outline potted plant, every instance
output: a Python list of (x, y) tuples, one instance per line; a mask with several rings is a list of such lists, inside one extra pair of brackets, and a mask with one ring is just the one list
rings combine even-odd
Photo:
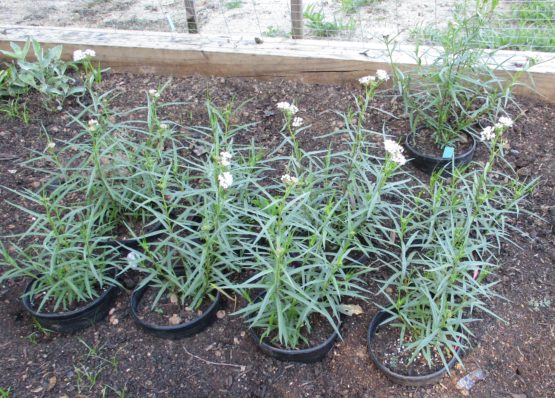
[(108, 93), (101, 96), (91, 93), (92, 103), (84, 109), (73, 121), (82, 129), (80, 133), (67, 142), (55, 142), (47, 136), (49, 141), (45, 151), (29, 163), (34, 165), (46, 162), (55, 166), (52, 170), (39, 169), (50, 174), (50, 179), (43, 190), (71, 188), (66, 190), (69, 200), (75, 203), (100, 203), (103, 209), (102, 223), (112, 225), (111, 232), (105, 237), (115, 248), (137, 250), (142, 239), (149, 241), (160, 237), (162, 228), (170, 217), (174, 205), (168, 193), (175, 191), (180, 172), (179, 168), (178, 143), (179, 134), (175, 133), (170, 125), (159, 120), (157, 115), (159, 92), (155, 90), (147, 94), (148, 102), (144, 109), (147, 113), (147, 122), (137, 120), (117, 121), (129, 115), (113, 113), (109, 108), (110, 97)]
[(395, 54), (397, 47), (393, 40), (386, 39), (395, 82), (410, 122), (410, 132), (405, 138), (404, 144), (413, 164), (420, 169), (430, 174), (436, 169), (444, 168), (451, 162), (458, 165), (470, 162), (473, 158), (478, 135), (482, 128), (481, 124), (490, 121), (492, 117), (498, 116), (503, 106), (513, 101), (511, 93), (519, 73), (504, 79), (496, 75), (495, 51), (479, 49), (477, 45), (486, 9), (479, 9), (475, 14), (462, 17), (454, 23), (450, 23), (446, 29), (440, 36), (438, 45), (434, 47), (416, 46), (414, 57), (416, 66), (412, 70), (403, 71), (395, 64)]
[[(339, 336), (343, 300), (347, 297), (360, 298), (363, 288), (360, 276), (372, 268), (348, 261), (352, 246), (353, 235), (338, 229), (342, 224), (337, 220), (345, 198), (333, 199), (333, 188), (325, 188), (321, 185), (320, 174), (314, 169), (311, 174), (307, 173), (300, 177), (287, 173), (272, 185), (259, 188), (253, 207), (247, 209), (247, 215), (258, 227), (258, 233), (246, 249), (245, 267), (255, 274), (244, 282), (228, 286), (243, 295), (248, 301), (248, 305), (236, 313), (244, 316), (249, 326), (249, 332), (262, 352), (279, 360), (306, 362), (313, 362), (323, 359), (333, 346), (334, 342)], [(299, 159), (290, 159), (289, 168), (294, 169), (300, 165)]]
[(261, 169), (257, 164), (258, 157), (253, 147), (247, 148), (232, 145), (232, 137), (239, 130), (231, 128), (229, 121), (232, 114), (232, 106), (222, 112), (208, 102), (208, 112), (211, 123), (208, 128), (195, 128), (203, 134), (194, 143), (207, 148), (207, 156), (199, 158), (184, 158), (178, 186), (168, 195), (175, 204), (171, 213), (175, 215), (165, 226), (164, 232), (167, 236), (159, 241), (141, 245), (143, 254), (134, 253), (137, 269), (146, 275), (133, 294), (131, 300), (131, 309), (134, 319), (143, 329), (160, 337), (171, 338), (187, 337), (199, 332), (212, 322), (220, 305), (222, 286), (230, 283), (228, 276), (241, 270), (242, 242), (251, 231), (240, 215), (240, 209), (248, 195), (250, 185), (257, 181)]
[(145, 331), (161, 338), (177, 339), (191, 336), (202, 331), (214, 321), (221, 304), (221, 295), (217, 287), (217, 279), (220, 273), (227, 273), (227, 264), (212, 249), (209, 244), (200, 241), (198, 235), (188, 230), (169, 234), (164, 239), (145, 246), (142, 253), (134, 252), (130, 262), (132, 267), (146, 275), (132, 294), (130, 306), (133, 319)]
[[(520, 203), (533, 188), (534, 182), (522, 183), (509, 175), (501, 174), (493, 168), (500, 149), (499, 143), (505, 127), (499, 124), (492, 130), (496, 133), (490, 136), (490, 157), (484, 167), (463, 167), (448, 178), (442, 177), (441, 172), (433, 173), (429, 186), (420, 186), (414, 195), (405, 197), (405, 204), (392, 220), (394, 227), (395, 244), (390, 247), (390, 256), (385, 262), (392, 272), (383, 282), (379, 292), (388, 302), (371, 322), (368, 331), (368, 348), (372, 360), (387, 377), (400, 384), (421, 385), (437, 382), (461, 357), (462, 351), (470, 341), (469, 323), (475, 321), (475, 312), (494, 314), (488, 307), (487, 299), (497, 294), (492, 289), (496, 282), (490, 280), (497, 265), (497, 257), (503, 241), (509, 241), (508, 234), (512, 227), (506, 223), (506, 219), (518, 215)], [(507, 183), (500, 186), (499, 177), (506, 179)]]
[(71, 333), (99, 322), (106, 316), (117, 294), (119, 284), (117, 278), (120, 263), (117, 250), (106, 245), (100, 237), (106, 232), (104, 227), (98, 223), (98, 208), (93, 206), (67, 208), (59, 195), (40, 196), (32, 192), (18, 193), (34, 206), (32, 207), (18, 207), (33, 217), (34, 221), (27, 231), (18, 236), (16, 241), (9, 243), (9, 248), (0, 244), (0, 265), (9, 268), (0, 278), (2, 280), (23, 277), (31, 278), (22, 297), (25, 308), (44, 328), (60, 332)]

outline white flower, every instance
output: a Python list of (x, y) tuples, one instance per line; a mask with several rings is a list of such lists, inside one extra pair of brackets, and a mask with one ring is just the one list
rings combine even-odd
[(139, 261), (139, 257), (136, 252), (132, 251), (131, 251), (127, 254), (126, 258), (128, 263), (131, 268), (135, 269), (138, 267)]
[(391, 157), (391, 160), (400, 165), (404, 165), (407, 161), (407, 160), (403, 154), (404, 148), (396, 142), (387, 138), (384, 142), (384, 147), (387, 153), (389, 153)]
[(297, 113), (299, 109), (293, 104), (291, 104), (287, 102), (278, 102), (276, 106), (278, 109), (286, 113), (293, 115)]
[(8, 173), (13, 174), (14, 174), (18, 171), (15, 169), (10, 169), (9, 168)]
[(55, 148), (56, 144), (53, 142), (49, 142), (46, 147), (47, 149), (51, 149)]
[(84, 52), (80, 50), (77, 50), (73, 52), (73, 58), (74, 62), (78, 62), (82, 60), (86, 57), (84, 54)]
[(159, 98), (160, 97), (160, 93), (155, 89), (149, 89), (149, 92), (148, 90), (149, 95), (150, 95), (155, 98)]
[(233, 181), (233, 177), (231, 173), (229, 172), (224, 172), (218, 176), (218, 180), (219, 184), (223, 189), (227, 189), (232, 185)]
[(375, 76), (365, 76), (361, 78), (358, 80), (361, 85), (366, 86), (367, 86), (377, 81), (388, 81), (390, 78), (388, 74), (385, 70), (379, 69), (378, 69)]
[(361, 85), (366, 86), (370, 84), (376, 80), (376, 77), (374, 76), (364, 76), (366, 77), (362, 77), (359, 79), (358, 80)]
[(284, 174), (281, 178), (282, 183), (283, 183), (286, 185), (293, 185), (298, 183), (298, 178), (294, 176), (292, 176), (288, 174)]
[(500, 125), (504, 127), (509, 128), (513, 126), (513, 120), (509, 117), (504, 117), (504, 116), (499, 118), (498, 125)]
[(164, 123), (163, 123), (159, 125), (160, 129), (165, 130), (169, 129), (168, 128), (168, 125)]
[(73, 58), (74, 62), (78, 62), (83, 60), (89, 58), (95, 57), (96, 55), (95, 51), (90, 49), (86, 49), (85, 51), (79, 50), (74, 51), (73, 56)]
[(86, 49), (84, 52), (85, 55), (92, 58), (96, 56), (96, 52), (94, 50), (90, 49)]
[(489, 141), (495, 138), (495, 131), (494, 127), (490, 126), (486, 126), (481, 132), (481, 141)]
[(219, 160), (221, 165), (225, 167), (231, 166), (230, 165), (230, 163), (232, 156), (229, 152), (225, 151), (221, 151), (223, 152), (220, 152)]
[(397, 152), (393, 154), (392, 153), (391, 160), (398, 164), (402, 166), (402, 165), (406, 164), (407, 160), (403, 154), (399, 152)]
[(90, 119), (88, 122), (88, 126), (89, 130), (96, 130), (98, 128), (99, 124), (97, 120), (95, 119)]
[(296, 127), (301, 127), (303, 123), (303, 119), (300, 117), (295, 117), (292, 122), (292, 127), (298, 128)]
[(404, 150), (404, 148), (396, 142), (392, 140), (388, 139), (387, 138), (384, 142), (384, 147), (386, 151), (387, 152), (393, 155), (393, 154), (398, 153), (402, 153)]
[(389, 77), (388, 73), (384, 70), (378, 69), (376, 72), (376, 79), (380, 81), (388, 81), (390, 77)]

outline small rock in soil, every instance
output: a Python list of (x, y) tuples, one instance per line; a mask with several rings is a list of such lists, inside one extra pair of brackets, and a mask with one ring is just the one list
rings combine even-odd
[(57, 380), (56, 376), (53, 376), (49, 378), (48, 383), (47, 390), (48, 392), (52, 390), (55, 386), (57, 382)]
[(224, 318), (226, 314), (224, 310), (219, 310), (216, 315), (218, 319), (222, 319)]
[(169, 319), (170, 326), (171, 325), (177, 325), (181, 323), (182, 321), (180, 317), (176, 314), (173, 314)]

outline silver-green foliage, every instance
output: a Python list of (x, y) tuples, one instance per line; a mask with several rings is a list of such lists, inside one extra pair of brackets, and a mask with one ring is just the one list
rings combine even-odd
[(486, 14), (490, 13), (488, 4), (482, 4), (475, 13), (449, 24), (438, 39), (438, 47), (424, 47), (417, 45), (413, 56), (416, 66), (408, 71), (401, 70), (395, 62), (395, 54), (399, 48), (393, 39), (387, 38), (386, 43), (390, 56), (391, 64), (396, 86), (401, 97), (413, 131), (422, 128), (431, 132), (435, 144), (440, 148), (455, 144), (465, 133), (476, 134), (480, 123), (498, 117), (508, 103), (514, 103), (511, 93), (516, 83), (519, 73), (515, 73), (513, 77), (507, 76), (503, 79), (495, 74), (496, 70), (504, 67), (495, 58), (496, 51), (476, 48), (476, 42), (480, 36)]
[(390, 178), (397, 174), (397, 167), (391, 160), (381, 161), (371, 155), (364, 138), (368, 132), (348, 123), (345, 131), (337, 132), (351, 134), (353, 141), (347, 150), (340, 152), (324, 151), (306, 152), (300, 148), (296, 137), (304, 128), (292, 128), (292, 114), (285, 110), (284, 144), (290, 147), (291, 155), (275, 157), (275, 161), (283, 167), (283, 177), (266, 186), (259, 186), (246, 216), (255, 221), (257, 233), (248, 247), (247, 267), (255, 274), (244, 282), (229, 287), (243, 292), (250, 303), (238, 312), (245, 317), (250, 327), (258, 331), (260, 338), (288, 348), (297, 348), (307, 342), (317, 316), (323, 319), (335, 330), (339, 331), (341, 307), (347, 297), (362, 298), (365, 288), (362, 275), (372, 270), (372, 262), (382, 253), (373, 243), (363, 242), (372, 235), (386, 234), (387, 226), (382, 218), (390, 204), (382, 199), (385, 194), (397, 194), (401, 189)]
[[(207, 149), (206, 155), (198, 158), (190, 157), (181, 159), (179, 183), (169, 195), (175, 204), (172, 208), (173, 216), (166, 226), (167, 236), (162, 240), (144, 248), (144, 254), (136, 253), (139, 268), (146, 276), (140, 286), (148, 284), (158, 290), (153, 305), (165, 294), (175, 294), (183, 304), (196, 308), (210, 295), (221, 286), (229, 283), (229, 275), (242, 269), (243, 241), (248, 235), (251, 224), (242, 214), (253, 185), (259, 181), (264, 168), (258, 162), (259, 154), (255, 147), (235, 144), (232, 138), (239, 132), (248, 129), (248, 125), (233, 126), (231, 122), (234, 112), (240, 109), (231, 104), (220, 110), (213, 104), (207, 101), (207, 111), (210, 123), (209, 127), (196, 127), (192, 129), (197, 138), (190, 137), (191, 144)], [(222, 186), (220, 179), (225, 172), (233, 176), (233, 182), (228, 186)]]
[(19, 196), (27, 202), (27, 206), (13, 205), (26, 213), (35, 220), (27, 231), (19, 235), (17, 241), (9, 244), (13, 252), (0, 243), (0, 265), (9, 267), (2, 275), (1, 280), (25, 276), (32, 279), (33, 283), (28, 293), (30, 299), (39, 310), (48, 302), (52, 300), (54, 310), (65, 309), (74, 304), (88, 301), (98, 296), (104, 288), (118, 284), (116, 277), (119, 262), (117, 248), (106, 244), (106, 240), (102, 238), (107, 232), (106, 227), (99, 221), (97, 205), (75, 205), (67, 202), (64, 187), (49, 193), (17, 192)]
[(407, 205), (400, 213), (390, 215), (394, 224), (395, 242), (392, 248), (390, 260), (385, 263), (392, 271), (388, 279), (382, 282), (380, 293), (385, 296), (389, 304), (386, 308), (392, 315), (393, 325), (400, 328), (402, 341), (406, 341), (405, 336), (410, 336), (410, 340), (401, 347), (411, 352), (414, 360), (420, 353), (431, 367), (434, 353), (440, 356), (445, 365), (452, 355), (460, 359), (460, 349), (467, 346), (472, 333), (468, 324), (476, 319), (474, 313), (478, 310), (495, 316), (490, 309), (489, 299), (498, 295), (492, 288), (496, 283), (494, 276), (502, 243), (511, 241), (511, 232), (520, 232), (508, 220), (516, 218), (520, 211), (520, 204), (533, 189), (536, 182), (523, 183), (508, 175), (492, 170), (498, 151), (496, 139), (492, 144), (491, 154), (486, 165), (452, 170), (452, 175), (448, 178), (437, 173), (432, 176), (429, 186), (422, 185), (418, 194), (407, 198)]
[[(21, 47), (15, 43), (10, 43), (12, 51), (0, 50), (3, 55), (14, 62), (7, 65), (7, 69), (0, 73), (0, 97), (13, 97), (28, 93), (31, 89), (42, 93), (44, 103), (47, 108), (61, 107), (66, 99), (71, 96), (79, 96), (85, 93), (85, 87), (78, 84), (76, 80), (68, 75), (69, 70), (76, 71), (78, 63), (62, 60), (62, 46), (55, 46), (45, 51), (37, 41), (29, 40)], [(28, 60), (29, 52), (32, 46), (34, 61)]]

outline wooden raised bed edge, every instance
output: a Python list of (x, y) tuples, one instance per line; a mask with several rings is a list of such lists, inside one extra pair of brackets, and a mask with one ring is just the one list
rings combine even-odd
[[(180, 76), (199, 74), (210, 76), (240, 77), (262, 79), (288, 79), (311, 83), (335, 84), (355, 81), (359, 77), (375, 73), (377, 69), (389, 70), (387, 53), (384, 44), (322, 40), (298, 40), (274, 38), (264, 38), (262, 43), (256, 43), (254, 37), (238, 37), (195, 35), (176, 33), (58, 27), (0, 26), (0, 49), (7, 50), (10, 42), (24, 43), (31, 36), (46, 47), (62, 44), (64, 58), (71, 59), (73, 50), (91, 48), (96, 51), (96, 59), (104, 67), (109, 67), (116, 72), (147, 73)], [(550, 53), (502, 50), (497, 53), (496, 62), (503, 65), (503, 71), (498, 71), (500, 75), (517, 72), (530, 57), (538, 63), (520, 77), (521, 84), (516, 90), (517, 94), (540, 98), (545, 101), (555, 103), (555, 56)], [(410, 69), (414, 64), (410, 55), (415, 48), (410, 45), (402, 45), (395, 55), (395, 62), (405, 69)]]

